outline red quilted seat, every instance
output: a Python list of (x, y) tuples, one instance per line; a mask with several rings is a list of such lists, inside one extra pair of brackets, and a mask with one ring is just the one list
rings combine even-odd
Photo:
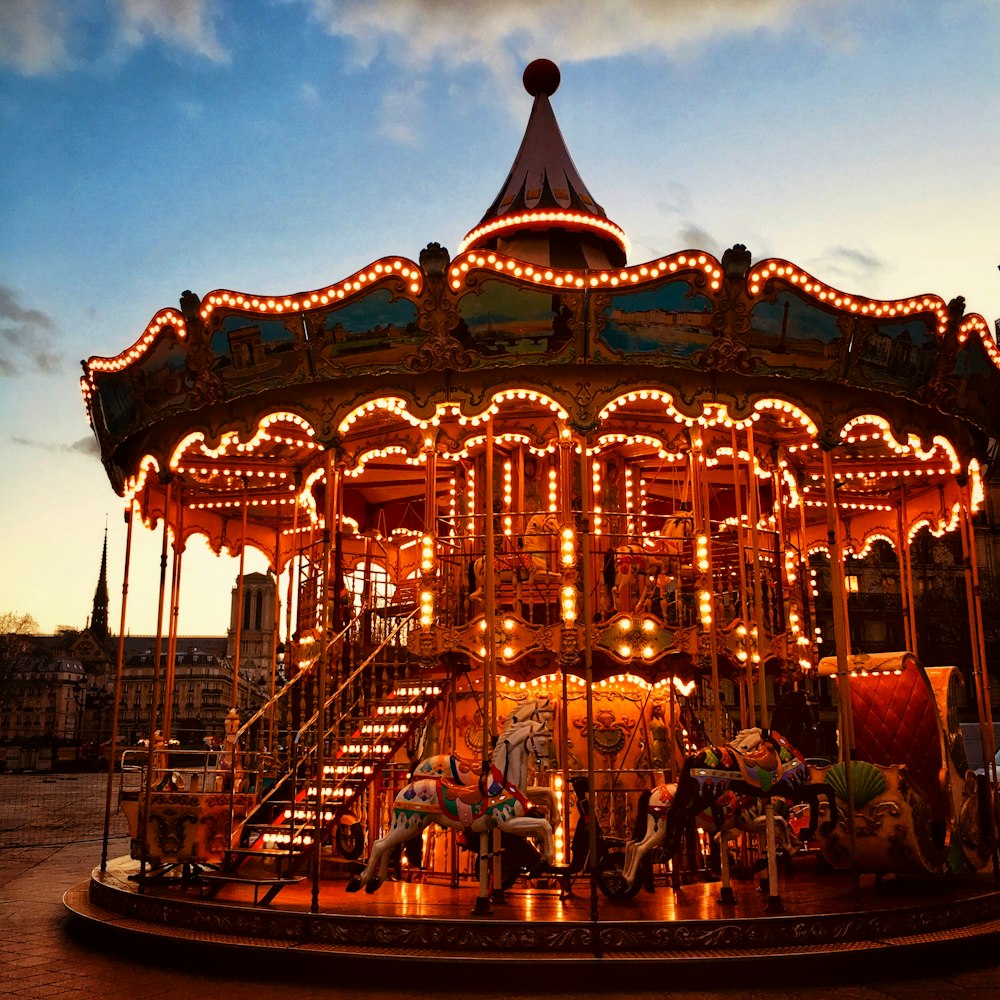
[(906, 765), (910, 780), (926, 796), (935, 820), (945, 821), (949, 813), (941, 781), (942, 760), (940, 722), (929, 681), (921, 668), (911, 658), (900, 674), (886, 673), (851, 676), (850, 685), (855, 741), (854, 759), (881, 765)]

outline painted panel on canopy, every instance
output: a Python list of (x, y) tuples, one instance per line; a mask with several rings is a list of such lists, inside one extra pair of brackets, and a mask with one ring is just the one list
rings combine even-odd
[(1000, 401), (997, 396), (998, 386), (1000, 382), (996, 364), (990, 358), (977, 333), (973, 331), (956, 358), (955, 373), (952, 381), (955, 386), (956, 400), (963, 416), (975, 422), (993, 436), (1000, 434)]
[(474, 292), (464, 295), (456, 305), (460, 320), (450, 332), (466, 347), (475, 350), (483, 357), (506, 355), (517, 357), (548, 356), (560, 355), (562, 361), (575, 357), (575, 338), (581, 293), (543, 291), (512, 284), (499, 280), (486, 280)]
[(785, 289), (778, 293), (773, 301), (759, 301), (752, 309), (748, 345), (757, 362), (756, 373), (779, 372), (784, 375), (800, 374), (812, 378), (838, 379), (843, 377), (846, 346), (849, 342), (849, 333), (840, 317)]
[(417, 326), (417, 304), (385, 288), (380, 288), (361, 298), (335, 309), (310, 314), (307, 318), (309, 336), (318, 376), (325, 377), (343, 372), (346, 362), (354, 370), (358, 365), (375, 364), (397, 365), (425, 335)]
[(612, 349), (616, 355), (658, 355), (671, 362), (696, 366), (692, 356), (707, 348), (713, 338), (711, 328), (713, 303), (707, 296), (693, 289), (688, 281), (674, 279), (633, 291), (624, 290), (607, 296), (598, 292), (598, 309), (595, 317), (598, 344)]
[(118, 372), (95, 371), (94, 379), (108, 431), (112, 438), (119, 439), (138, 427), (144, 425), (164, 412), (185, 405), (193, 380), (186, 374), (188, 354), (187, 347), (168, 333), (157, 338), (151, 350), (137, 362)]
[(925, 316), (902, 321), (878, 322), (860, 322), (852, 339), (849, 378), (869, 388), (880, 389), (916, 397), (932, 370), (938, 345), (934, 321)]
[(234, 393), (241, 394), (251, 387), (263, 388), (270, 384), (300, 381), (306, 376), (302, 346), (301, 320), (298, 314), (278, 318), (230, 314), (223, 318), (220, 327), (211, 334), (210, 345), (215, 360), (213, 370)]

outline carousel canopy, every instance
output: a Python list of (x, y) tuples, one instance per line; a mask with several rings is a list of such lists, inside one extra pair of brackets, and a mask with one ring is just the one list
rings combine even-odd
[(322, 523), (327, 465), (342, 469), (342, 515), (357, 531), (405, 539), (436, 517), (459, 522), (489, 429), (511, 476), (518, 510), (574, 508), (580, 499), (580, 481), (556, 475), (554, 454), (567, 447), (595, 462), (594, 503), (605, 511), (603, 531), (621, 536), (653, 530), (686, 503), (691, 461), (705, 464), (711, 520), (717, 525), (748, 516), (748, 493), (734, 481), (732, 465), (751, 461), (769, 511), (780, 501), (803, 512), (803, 546), (825, 545), (827, 471), (832, 476), (850, 547), (859, 552), (875, 537), (904, 542), (924, 525), (937, 532), (953, 528), (969, 481), (974, 505), (989, 436), (1000, 436), (1000, 356), (983, 318), (933, 294), (887, 302), (836, 289), (785, 259), (753, 260), (747, 248), (736, 245), (719, 259), (698, 249), (675, 252), (636, 266), (624, 267), (624, 236), (590, 195), (570, 157), (548, 101), (559, 80), (555, 66), (532, 64), (524, 80), (535, 101), (523, 143), (500, 193), (453, 261), (439, 244), (430, 244), (417, 261), (388, 256), (318, 289), (271, 295), (221, 289), (158, 311), (136, 341), (115, 357), (93, 357), (83, 364), (82, 392), (112, 485), (137, 505), (150, 523), (166, 516), (180, 535), (205, 534), (215, 549), (252, 544), (278, 563), (288, 558), (288, 537)]

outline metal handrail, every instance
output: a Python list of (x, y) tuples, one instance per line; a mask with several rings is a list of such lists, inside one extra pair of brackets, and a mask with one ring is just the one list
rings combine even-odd
[[(335, 700), (392, 641), (417, 613), (417, 609), (402, 620), (396, 627), (351, 674), (324, 703), (323, 709), (324, 713)], [(296, 774), (299, 767), (310, 760), (316, 751), (316, 743), (305, 750), (295, 761), (294, 765), (285, 772), (258, 801), (258, 807), (267, 803)], [(292, 742), (295, 747), (301, 746), (301, 739), (318, 721), (321, 710), (317, 709), (296, 732)], [(290, 842), (294, 843), (295, 837), (310, 824), (306, 823), (296, 826), (293, 812), (290, 825)], [(354, 624), (353, 619), (351, 625), (347, 626), (332, 643), (343, 638)], [(331, 725), (322, 736), (324, 740), (334, 731)], [(324, 776), (317, 776), (317, 781), (321, 781)]]

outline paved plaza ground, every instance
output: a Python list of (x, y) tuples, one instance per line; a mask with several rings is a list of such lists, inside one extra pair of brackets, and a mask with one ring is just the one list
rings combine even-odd
[[(474, 965), (429, 967), (422, 982), (411, 971), (383, 981), (371, 986), (289, 963), (257, 962), (233, 948), (193, 949), (181, 943), (161, 944), (97, 931), (70, 918), (62, 904), (62, 893), (82, 880), (100, 862), (104, 799), (100, 776), (34, 776), (0, 775), (0, 918), (4, 930), (0, 944), (0, 998), (120, 998), (124, 1000), (282, 1000), (326, 997), (377, 1000), (429, 1000), (447, 991), (451, 996), (513, 999), (543, 996), (556, 1000), (582, 995), (586, 987), (532, 993), (530, 981), (483, 982)], [(672, 981), (600, 992), (608, 1000), (636, 1000), (667, 996), (691, 1000), (828, 1000), (995, 1000), (1000, 994), (1000, 938), (978, 944), (975, 954), (964, 950), (926, 956), (908, 955), (904, 966), (861, 970), (827, 968), (813, 975), (778, 967), (723, 988), (699, 989), (696, 983)], [(110, 844), (111, 857), (127, 853), (127, 841), (118, 835)]]

